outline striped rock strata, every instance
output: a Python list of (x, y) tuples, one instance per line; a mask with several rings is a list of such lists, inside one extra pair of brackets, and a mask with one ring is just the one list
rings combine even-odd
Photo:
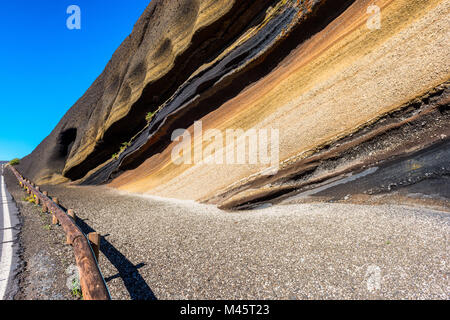
[[(152, 1), (130, 36), (117, 51), (101, 76), (61, 121), (52, 133), (23, 163), (24, 170), (39, 183), (75, 180), (83, 184), (107, 184), (118, 189), (167, 197), (197, 200), (232, 207), (280, 198), (321, 182), (395, 158), (408, 156), (442, 142), (450, 136), (449, 102), (450, 54), (450, 2), (444, 0), (266, 1), (199, 1)], [(171, 139), (175, 129), (185, 128), (194, 136), (194, 121), (201, 121), (203, 130), (214, 129), (224, 132), (228, 129), (277, 129), (279, 134), (279, 170), (270, 175), (265, 172), (267, 164), (244, 164), (191, 162), (182, 165), (174, 163), (172, 153), (178, 142)], [(194, 154), (199, 142), (192, 139), (189, 149)], [(126, 149), (113, 158), (123, 142), (129, 142)], [(144, 120), (147, 112), (155, 112), (149, 124)], [(41, 166), (30, 165), (36, 158), (42, 159)], [(448, 175), (450, 168), (444, 168), (440, 175)]]

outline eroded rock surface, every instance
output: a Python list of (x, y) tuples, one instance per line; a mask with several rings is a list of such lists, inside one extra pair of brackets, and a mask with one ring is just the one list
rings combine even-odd
[[(94, 84), (63, 118), (54, 130), (21, 165), (23, 173), (38, 183), (58, 183), (73, 180), (86, 184), (108, 183), (114, 188), (168, 197), (199, 200), (229, 207), (283, 197), (304, 187), (396, 157), (406, 156), (446, 140), (450, 133), (449, 109), (450, 49), (450, 2), (443, 0), (330, 0), (228, 1), (206, 0), (160, 1), (153, 0), (139, 20), (132, 33), (123, 43)], [(174, 144), (170, 138), (174, 129), (185, 128), (193, 134), (195, 121), (200, 119), (204, 129), (250, 129), (271, 128), (279, 130), (280, 169), (274, 176), (261, 175), (267, 165), (189, 164), (175, 165), (170, 157)], [(380, 28), (373, 28), (374, 6), (380, 9)], [(113, 158), (124, 142), (131, 142), (125, 150)], [(147, 112), (155, 112), (149, 125), (145, 119)]]

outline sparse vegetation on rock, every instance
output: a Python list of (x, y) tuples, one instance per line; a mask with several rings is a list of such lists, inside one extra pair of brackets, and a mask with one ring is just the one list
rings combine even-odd
[(20, 163), (20, 159), (16, 158), (13, 159), (8, 163), (12, 166), (19, 165)]
[(146, 114), (146, 118), (145, 118), (148, 123), (150, 123), (154, 116), (156, 112), (149, 112)]
[(116, 159), (117, 160), (121, 153), (123, 153), (126, 149), (127, 148), (131, 145), (131, 142), (124, 142), (121, 147), (119, 151), (120, 152), (115, 153), (112, 155), (112, 159)]

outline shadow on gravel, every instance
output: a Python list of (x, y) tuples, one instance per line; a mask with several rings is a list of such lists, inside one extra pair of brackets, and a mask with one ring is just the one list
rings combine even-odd
[[(104, 279), (106, 282), (118, 278), (122, 279), (126, 288), (130, 295), (132, 300), (157, 300), (153, 292), (146, 282), (140, 274), (138, 269), (146, 265), (143, 263), (136, 265), (133, 264), (107, 240), (106, 241), (105, 236), (101, 236), (100, 250), (105, 256), (114, 266), (118, 270), (118, 274)], [(77, 217), (77, 224), (85, 234), (96, 231), (83, 220)], [(67, 210), (63, 207), (64, 210)]]

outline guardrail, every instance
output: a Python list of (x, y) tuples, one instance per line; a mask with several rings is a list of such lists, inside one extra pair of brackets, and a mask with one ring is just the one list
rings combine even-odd
[(65, 231), (67, 238), (67, 243), (72, 245), (74, 252), (76, 262), (80, 275), (80, 283), (84, 300), (111, 300), (110, 294), (100, 270), (98, 264), (99, 237), (95, 234), (88, 235), (90, 239), (94, 244), (94, 249), (87, 237), (76, 224), (73, 212), (66, 213), (58, 204), (57, 198), (50, 199), (45, 191), (41, 192), (39, 187), (37, 187), (28, 180), (23, 178), (17, 170), (13, 166), (8, 166), (12, 171), (21, 185), (29, 194), (33, 194), (38, 204), (41, 203), (44, 210), (48, 210), (53, 216), (53, 224), (59, 223)]

